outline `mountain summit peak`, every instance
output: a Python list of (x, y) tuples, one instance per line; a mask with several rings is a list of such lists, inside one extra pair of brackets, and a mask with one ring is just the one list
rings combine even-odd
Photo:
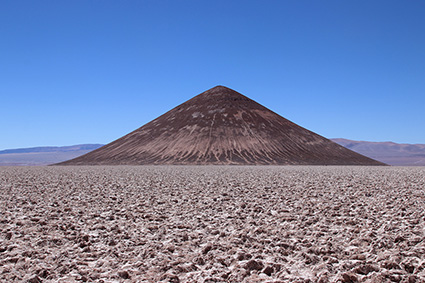
[(222, 85), (218, 85), (214, 87), (204, 92), (212, 93), (217, 92), (236, 92), (236, 91), (232, 89)]
[(243, 95), (236, 91), (232, 89), (225, 86), (219, 85), (216, 86), (200, 94), (201, 96), (203, 95), (207, 95), (226, 96), (243, 96)]
[(177, 106), (166, 113), (123, 137), (87, 154), (60, 164), (69, 165), (172, 164), (234, 164), (239, 165), (274, 164), (283, 165), (287, 164), (344, 165), (383, 165), (383, 164), (349, 150), (293, 123), (247, 97), (225, 86), (216, 86)]

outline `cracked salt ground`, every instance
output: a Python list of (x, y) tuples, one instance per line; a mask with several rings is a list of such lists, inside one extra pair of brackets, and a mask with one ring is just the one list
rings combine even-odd
[(0, 167), (0, 282), (284, 282), (425, 282), (425, 277), (425, 191), (425, 168), (357, 167), (267, 167), (205, 166), (200, 167), (170, 166), (112, 166), (108, 167)]

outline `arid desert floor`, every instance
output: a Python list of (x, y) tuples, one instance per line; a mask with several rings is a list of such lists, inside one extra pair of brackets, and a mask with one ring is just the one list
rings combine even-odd
[(109, 167), (0, 167), (0, 282), (270, 282), (425, 282), (425, 167), (411, 167), (255, 166), (249, 167), (227, 166), (113, 166)]

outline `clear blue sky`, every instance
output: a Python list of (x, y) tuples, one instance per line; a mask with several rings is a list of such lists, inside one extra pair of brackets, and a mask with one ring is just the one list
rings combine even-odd
[(0, 96), (1, 102), (0, 149), (49, 145), (69, 145), (83, 143), (108, 143), (141, 126), (179, 104), (216, 85), (225, 85), (242, 93), (301, 126), (329, 138), (340, 137), (358, 140), (425, 143), (425, 0), (401, 1), (386, 0), (378, 1), (305, 1), (301, 0), (285, 1), (183, 1), (148, 0), (128, 1), (87, 0), (81, 1), (15, 1), (3, 0), (0, 4)]

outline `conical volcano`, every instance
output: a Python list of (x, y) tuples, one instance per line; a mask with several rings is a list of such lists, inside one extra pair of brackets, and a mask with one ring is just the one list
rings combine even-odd
[(122, 165), (165, 164), (198, 165), (217, 164), (257, 165), (384, 165), (384, 164), (349, 150), (325, 138), (299, 126), (243, 95), (233, 90), (223, 86), (217, 86), (194, 97), (134, 131), (92, 152), (68, 161), (60, 163), (60, 165)]

